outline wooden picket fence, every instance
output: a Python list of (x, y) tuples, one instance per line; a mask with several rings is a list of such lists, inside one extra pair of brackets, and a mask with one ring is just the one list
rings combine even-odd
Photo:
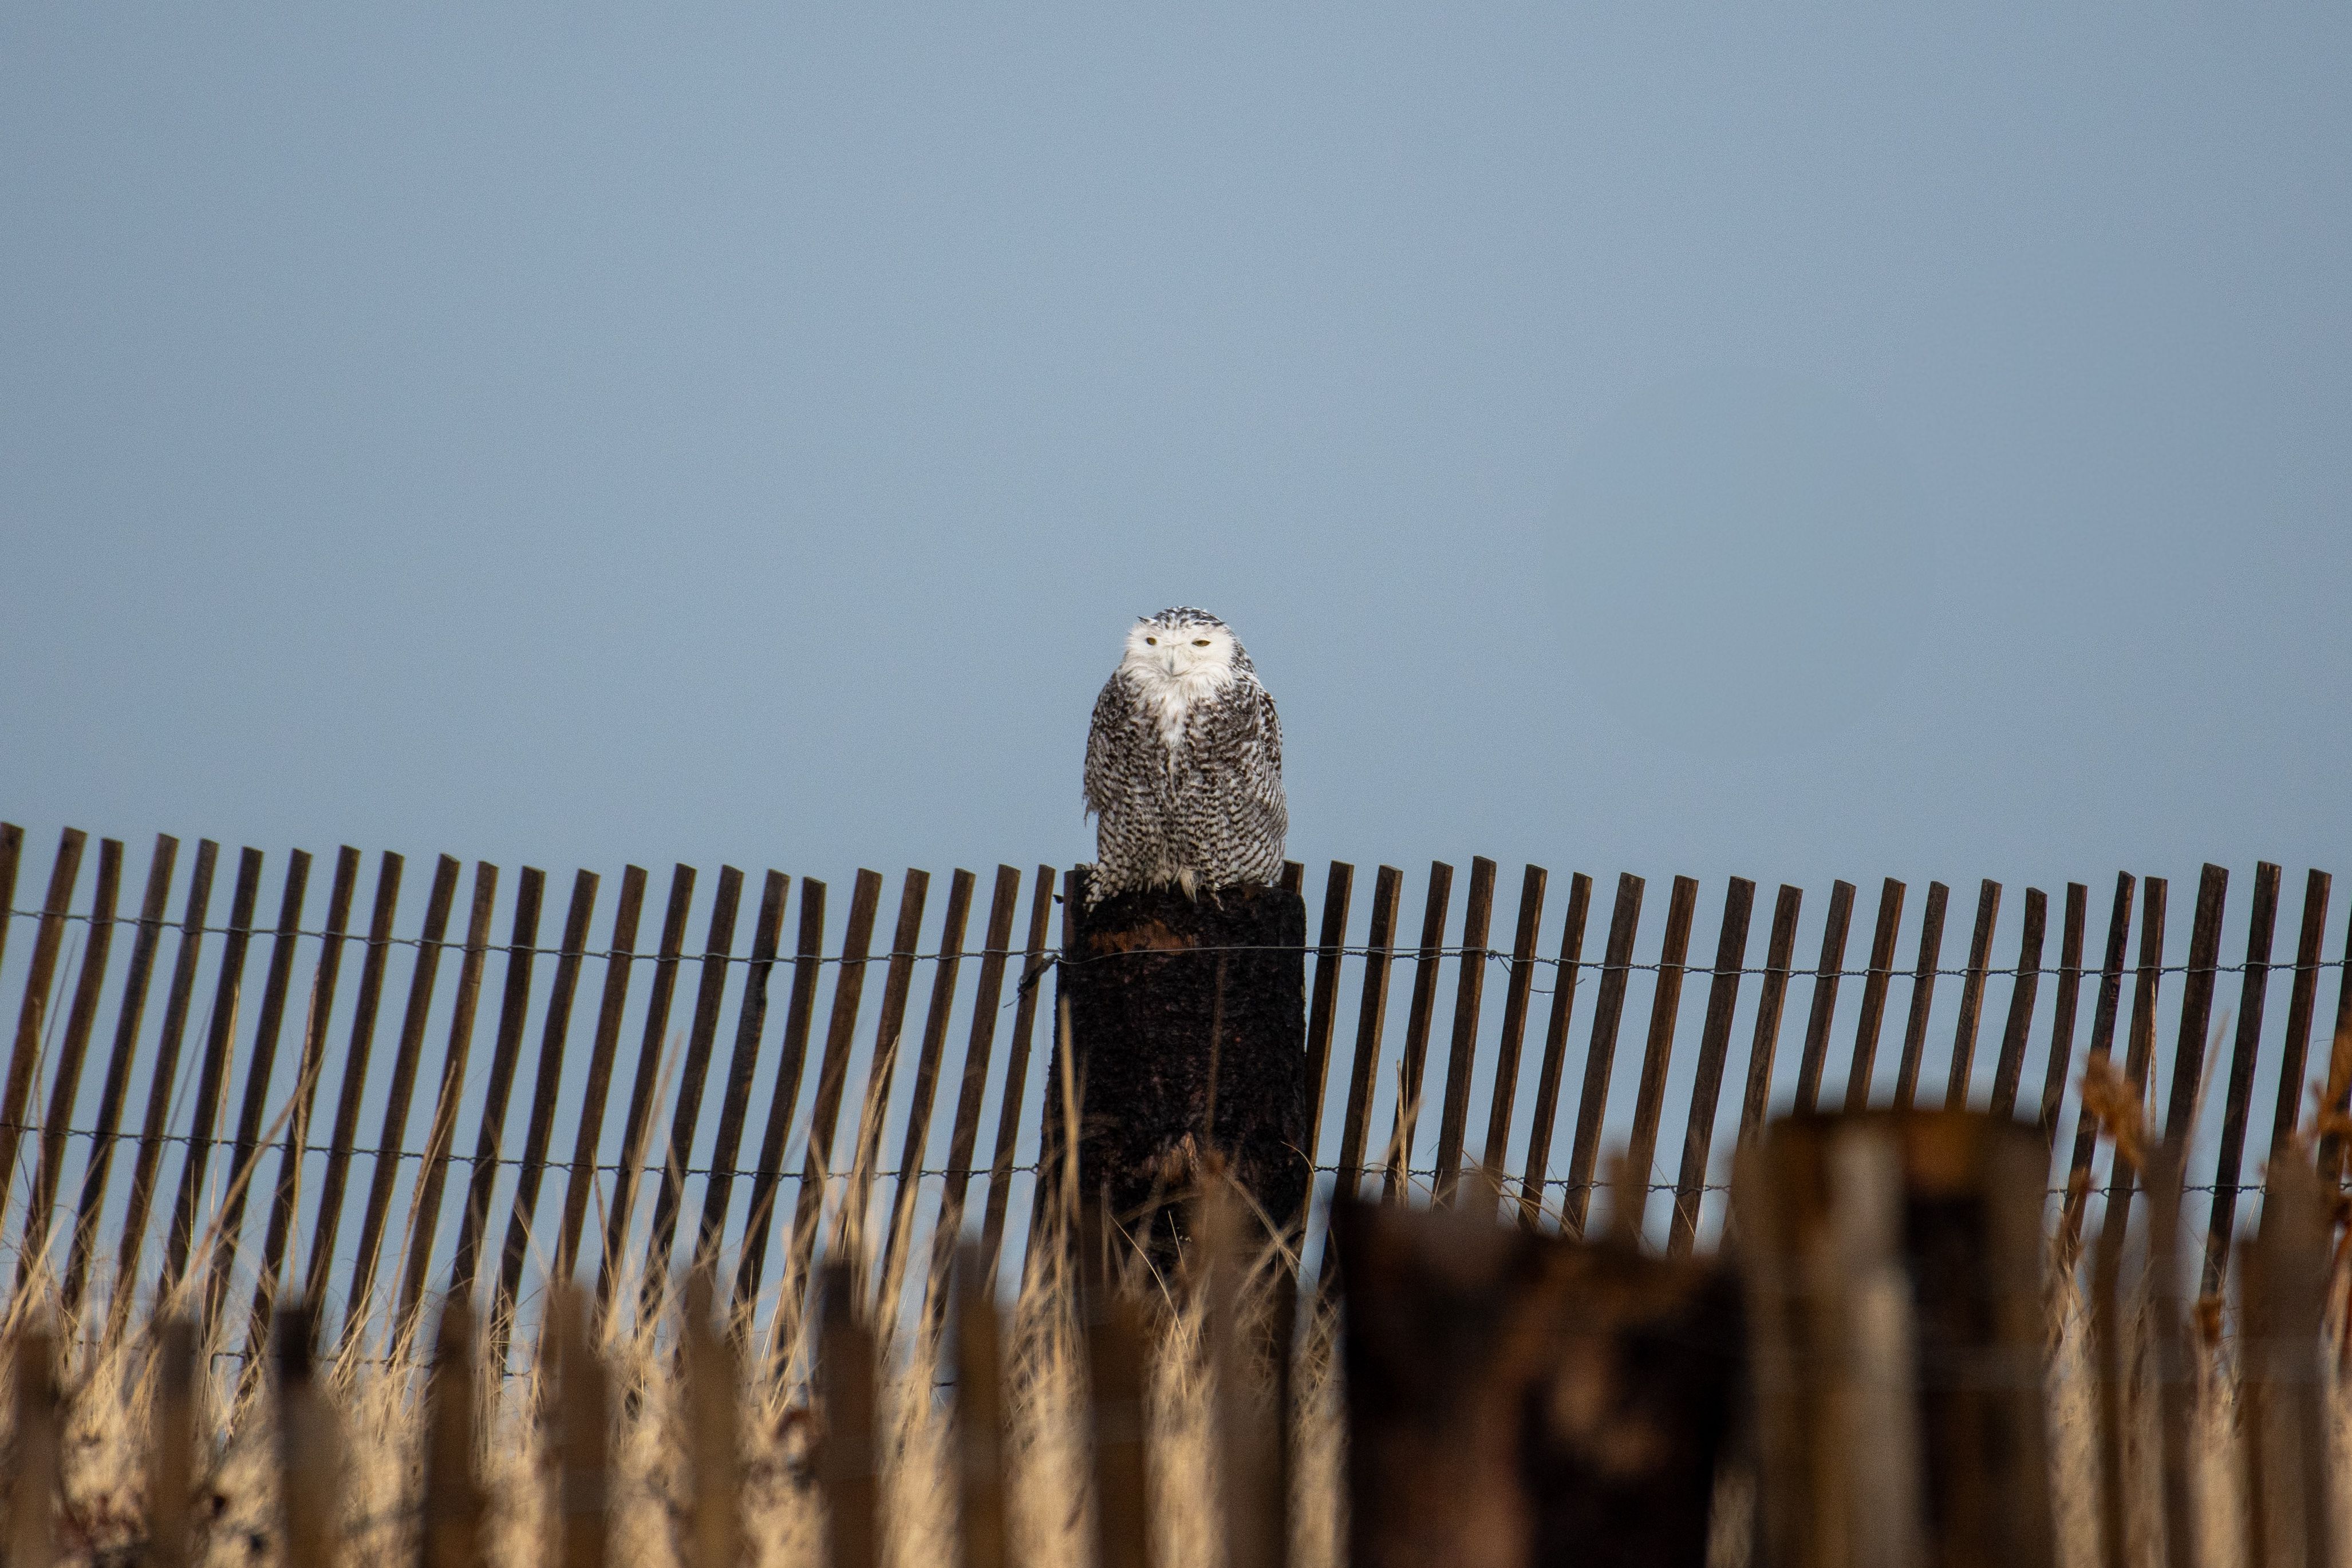
[[(941, 1291), (958, 1239), (977, 1228), (979, 1267), (991, 1280), (1028, 1231), (1051, 1047), (1038, 1049), (1061, 873), (996, 868), (975, 946), (979, 878), (958, 869), (935, 917), (929, 873), (905, 872), (886, 946), (875, 948), (886, 879), (858, 871), (844, 924), (829, 927), (825, 883), (766, 872), (742, 941), (748, 877), (728, 865), (700, 904), (696, 869), (676, 867), (652, 944), (641, 945), (648, 873), (629, 865), (601, 923), (602, 878), (576, 873), (555, 943), (543, 946), (546, 874), (437, 858), (415, 925), (403, 921), (405, 862), (383, 852), (362, 906), (363, 855), (341, 849), (320, 918), (308, 852), (284, 856), (274, 919), (264, 918), (264, 852), (238, 853), (223, 918), (215, 897), (221, 848), (157, 836), (135, 913), (123, 902), (124, 846), (64, 831), (37, 908), (16, 907), (23, 831), (0, 824), (0, 958), (22, 981), (0, 1123), (0, 1207), (17, 1250), (16, 1285), (52, 1288), (73, 1322), (103, 1282), (115, 1332), (138, 1301), (189, 1291), (209, 1329), (246, 1287), (245, 1356), (259, 1361), (280, 1291), (310, 1302), (348, 1347), (372, 1330), (407, 1334), (431, 1294), (478, 1302), (501, 1325), (527, 1289), (583, 1283), (601, 1311), (660, 1301), (678, 1270), (716, 1269), (724, 1308), (790, 1354), (823, 1261), (848, 1241), (875, 1260), (858, 1285), (877, 1322)], [(2352, 956), (2326, 957), (2330, 877), (2308, 873), (2292, 959), (2274, 951), (2282, 871), (2259, 864), (2244, 915), (2244, 962), (2222, 962), (2228, 873), (2203, 868), (2184, 957), (2167, 948), (2167, 882), (2118, 876), (2102, 946), (2089, 948), (2089, 888), (2027, 889), (2001, 947), (2003, 888), (1982, 882), (1961, 963), (1946, 967), (1947, 886), (1931, 883), (1906, 936), (1906, 886), (1886, 879), (1862, 953), (1849, 950), (1856, 888), (1832, 885), (1810, 968), (1799, 957), (1802, 890), (1780, 886), (1756, 964), (1753, 882), (1727, 879), (1711, 967), (1690, 961), (1701, 885), (1674, 877), (1662, 926), (1644, 926), (1644, 880), (1619, 876), (1596, 952), (1587, 941), (1594, 881), (1575, 873), (1555, 923), (1546, 871), (1527, 866), (1508, 934), (1496, 930), (1497, 866), (1474, 859), (1457, 915), (1451, 866), (1431, 866), (1417, 938), (1402, 925), (1403, 873), (1379, 867), (1359, 940), (1354, 868), (1332, 862), (1309, 920), (1310, 1155), (1336, 1189), (1454, 1193), (1465, 1166), (1479, 1166), (1528, 1222), (1583, 1234), (1606, 1145), (1622, 1147), (1639, 1197), (1671, 1193), (1660, 1245), (1688, 1254), (1721, 1211), (1717, 1166), (1777, 1109), (1823, 1107), (1836, 1059), (1844, 1106), (1967, 1104), (2034, 1120), (2050, 1149), (2057, 1223), (2080, 1237), (2100, 1145), (2074, 1086), (2114, 1064), (2174, 1147), (2200, 1146), (2208, 1295), (2229, 1267), (2258, 1083), (2275, 1084), (2266, 1158), (2315, 1125), (2323, 1181), (2340, 1186), (2352, 1070)], [(1617, 1062), (1637, 971), (1651, 977), (1637, 1080), (1625, 1114)], [(2336, 1018), (2317, 1105), (2307, 1106), (2310, 1042), (2331, 968)], [(2237, 976), (2227, 1071), (2207, 1061), (2224, 975)], [(1707, 977), (1694, 1047), (1683, 1047), (1685, 978)], [(1879, 1051), (1898, 993), (1909, 1003), (1890, 1081)], [(1430, 1072), (1439, 995), (1450, 976), (1454, 996), (1441, 1071)], [(1794, 1052), (1780, 1047), (1790, 989), (1810, 993)], [(487, 1073), (475, 1040), (483, 989), (496, 981)], [(1387, 1017), (1399, 968), (1412, 970), (1401, 1037)], [(2264, 1028), (2278, 969), (2289, 984), (2284, 1030)], [(518, 1139), (509, 1112), (527, 1065), (530, 1089)], [(1948, 1042), (1934, 1009), (1958, 987)], [(110, 1014), (102, 1074), (91, 1055)]]

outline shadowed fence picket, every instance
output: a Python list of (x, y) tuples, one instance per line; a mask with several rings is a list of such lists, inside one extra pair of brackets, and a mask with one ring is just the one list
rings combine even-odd
[[(545, 873), (436, 859), (429, 881), (346, 846), (320, 878), (308, 853), (243, 850), (226, 878), (219, 846), (158, 837), (142, 870), (120, 842), (65, 831), (47, 868), (29, 862), (22, 830), (0, 824), (0, 985), (17, 1003), (0, 1120), (0, 1204), (19, 1282), (53, 1281), (69, 1310), (103, 1285), (115, 1322), (155, 1289), (187, 1284), (194, 1312), (261, 1355), (280, 1291), (301, 1295), (342, 1343), (418, 1330), (426, 1296), (452, 1291), (485, 1310), (485, 1344), (504, 1346), (513, 1307), (551, 1283), (587, 1286), (593, 1312), (656, 1301), (671, 1276), (710, 1274), (743, 1339), (794, 1356), (825, 1257), (872, 1259), (868, 1274), (834, 1281), (883, 1321), (943, 1307), (947, 1264), (967, 1228), (991, 1279), (1024, 1249), (1045, 1117), (1061, 1111), (1036, 1035), (1050, 1009), (1055, 868), (931, 874), (857, 873), (844, 917), (829, 925), (826, 883), (803, 874), (676, 867), (649, 946), (645, 869), (550, 889)], [(1382, 865), (1360, 899), (1351, 865), (1330, 864), (1307, 924), (1310, 1151), (1326, 1189), (1509, 1204), (1525, 1223), (1583, 1233), (1606, 1149), (1624, 1148), (1637, 1191), (1672, 1200), (1635, 1217), (1660, 1249), (1686, 1254), (1719, 1227), (1727, 1161), (1773, 1112), (1822, 1105), (1969, 1105), (2031, 1115), (2053, 1151), (2052, 1204), (2071, 1245), (2101, 1188), (2121, 1214), (2129, 1174), (2105, 1171), (2076, 1086), (2116, 1061), (2150, 1127), (2191, 1154), (2185, 1190), (2208, 1195), (2204, 1290), (2219, 1291), (2256, 1176), (2245, 1170), (2250, 1122), (2266, 1091), (2273, 1107), (2257, 1167), (2316, 1124), (2322, 1180), (2344, 1177), (2343, 1114), (2352, 1092), (2352, 933), (2331, 922), (2329, 875), (2307, 873), (2298, 916), (2282, 910), (2282, 868), (2263, 862), (2234, 903), (2226, 870), (2202, 869), (2184, 944), (2167, 931), (2167, 881), (2119, 875), (2104, 935), (2089, 929), (2090, 888), (2067, 883), (2052, 965), (2047, 893), (1981, 881), (1947, 967), (1948, 886), (1882, 880), (1862, 967), (1847, 968), (1856, 889), (1779, 887), (1766, 922), (1755, 883), (1672, 878), (1664, 901), (1621, 875), (1592, 947), (1593, 878), (1523, 868), (1512, 909), (1496, 862), (1474, 859), (1457, 910), (1453, 866), (1429, 867), (1416, 936), (1405, 941), (1406, 873)], [(1400, 1029), (1387, 1016), (1399, 969), (1411, 972)]]

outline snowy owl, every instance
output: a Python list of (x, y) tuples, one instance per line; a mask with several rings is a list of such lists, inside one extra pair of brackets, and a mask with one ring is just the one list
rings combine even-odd
[(1198, 609), (1178, 606), (1141, 621), (1128, 632), (1122, 661), (1101, 690), (1093, 713), (1085, 761), (1084, 791), (1087, 811), (1097, 817), (1098, 859), (1088, 888), (1088, 904), (1123, 891), (1173, 884), (1187, 893), (1275, 881), (1283, 867), (1286, 811), (1281, 777), (1281, 731), (1275, 706), (1236, 636), (1222, 621)]

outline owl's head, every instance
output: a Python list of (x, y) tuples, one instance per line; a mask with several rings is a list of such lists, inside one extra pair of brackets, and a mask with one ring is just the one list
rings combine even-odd
[(1215, 616), (1192, 607), (1174, 607), (1139, 622), (1129, 632), (1121, 668), (1159, 680), (1175, 679), (1218, 685), (1236, 672), (1254, 670), (1248, 656), (1229, 627)]

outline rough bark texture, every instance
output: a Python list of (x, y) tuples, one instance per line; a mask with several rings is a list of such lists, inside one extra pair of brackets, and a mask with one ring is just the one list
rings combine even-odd
[(1735, 1281), (1712, 1263), (1643, 1257), (1622, 1242), (1581, 1243), (1502, 1228), (1467, 1213), (1376, 1206), (1341, 1199), (1331, 1215), (1345, 1300), (1351, 1562), (1359, 1568), (1516, 1568), (1556, 1564), (1590, 1568), (1706, 1568), (1717, 1465), (1732, 1424), (1744, 1340)]
[[(1112, 1223), (1148, 1234), (1156, 1249), (1174, 1244), (1184, 1224), (1183, 1203), (1202, 1162), (1213, 1153), (1265, 1213), (1286, 1227), (1303, 1208), (1312, 1172), (1306, 1155), (1305, 908), (1299, 894), (1264, 885), (1229, 888), (1194, 899), (1170, 889), (1122, 893), (1087, 910), (1079, 877), (1056, 984), (1068, 1015), (1079, 1108), (1079, 1182), (1087, 1197), (1102, 1198)], [(1057, 1060), (1047, 1114), (1049, 1170), (1059, 1141)]]

